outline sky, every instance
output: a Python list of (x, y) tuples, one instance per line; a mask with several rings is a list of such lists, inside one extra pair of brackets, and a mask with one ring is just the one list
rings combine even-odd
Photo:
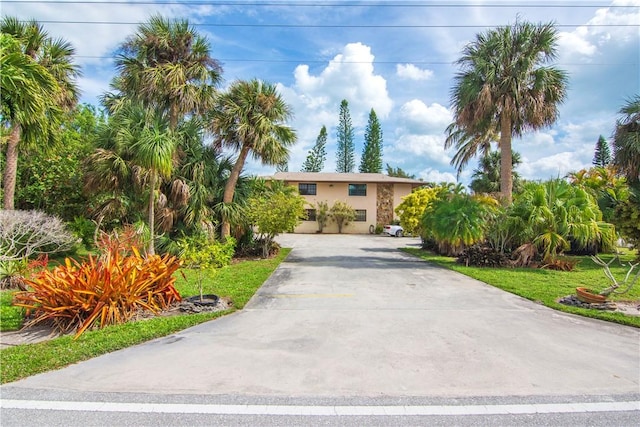
[[(79, 83), (83, 102), (99, 106), (99, 96), (107, 90), (114, 75), (113, 52), (153, 14), (188, 20), (210, 42), (212, 56), (223, 64), (223, 89), (236, 80), (260, 79), (275, 85), (295, 115), (289, 123), (297, 132), (298, 141), (291, 151), (289, 171), (299, 171), (323, 124), (328, 129), (327, 156), (323, 172), (336, 171), (336, 129), (341, 100), (347, 99), (355, 133), (356, 171), (360, 161), (369, 111), (374, 108), (383, 130), (383, 163), (403, 170), (425, 181), (469, 183), (477, 162), (472, 161), (458, 179), (450, 161), (455, 151), (444, 149), (445, 129), (453, 120), (450, 96), (462, 49), (481, 32), (518, 21), (554, 22), (558, 32), (558, 57), (554, 65), (566, 71), (569, 78), (567, 98), (560, 108), (559, 118), (553, 126), (513, 140), (513, 149), (521, 154), (522, 164), (516, 169), (524, 179), (541, 180), (564, 176), (569, 172), (590, 167), (599, 135), (610, 140), (619, 108), (634, 94), (640, 94), (640, 0), (535, 0), (477, 1), (459, 0), (333, 1), (311, 0), (135, 0), (131, 1), (1, 0), (0, 14), (40, 21), (51, 36), (64, 38), (76, 48), (76, 61), (84, 71)], [(247, 174), (270, 175), (276, 169), (250, 161), (244, 169)]]

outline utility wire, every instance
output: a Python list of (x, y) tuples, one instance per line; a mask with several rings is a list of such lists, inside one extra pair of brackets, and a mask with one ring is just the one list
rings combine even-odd
[(402, 3), (393, 1), (385, 2), (334, 2), (266, 1), (262, 2), (250, 1), (216, 1), (212, 0), (198, 1), (189, 0), (185, 1), (165, 0), (151, 1), (147, 0), (137, 1), (115, 0), (111, 1), (106, 0), (98, 1), (74, 0), (69, 1), (59, 0), (3, 0), (2, 3), (43, 4), (115, 4), (138, 5), (179, 5), (202, 6), (241, 6), (264, 7), (371, 7), (398, 8), (465, 8), (469, 7), (492, 8), (511, 8), (515, 7), (522, 8), (620, 8), (635, 7), (631, 5), (620, 5), (600, 4), (585, 2), (580, 2), (560, 4), (556, 2), (542, 3), (497, 3), (491, 4), (431, 2), (427, 1)]

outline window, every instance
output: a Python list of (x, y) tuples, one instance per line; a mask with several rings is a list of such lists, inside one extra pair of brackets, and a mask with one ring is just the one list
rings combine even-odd
[(298, 186), (300, 195), (316, 195), (317, 192), (316, 183), (299, 183)]
[(349, 184), (349, 196), (366, 196), (367, 185), (365, 184)]
[(305, 209), (307, 214), (307, 219), (306, 217), (305, 221), (316, 221), (316, 210), (314, 209)]
[(355, 211), (356, 213), (355, 222), (366, 222), (366, 210), (362, 210), (356, 209)]

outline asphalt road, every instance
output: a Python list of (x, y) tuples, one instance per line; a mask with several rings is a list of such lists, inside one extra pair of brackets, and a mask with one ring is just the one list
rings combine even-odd
[(373, 236), (322, 235), (282, 235), (281, 244), (295, 248), (243, 311), (164, 338), (0, 387), (0, 421), (3, 426), (41, 423), (45, 425), (452, 425), (585, 425), (634, 425), (640, 415), (640, 333), (638, 329), (560, 313), (449, 271), (425, 263), (396, 250), (398, 246), (417, 245), (416, 239)]

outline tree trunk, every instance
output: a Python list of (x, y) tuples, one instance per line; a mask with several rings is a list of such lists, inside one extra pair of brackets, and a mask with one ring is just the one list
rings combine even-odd
[(18, 157), (18, 146), (21, 136), (21, 127), (17, 123), (12, 129), (7, 143), (6, 162), (3, 179), (4, 183), (4, 201), (3, 205), (5, 210), (14, 210), (14, 205), (16, 180)]
[[(228, 204), (232, 203), (236, 186), (247, 156), (249, 152), (249, 147), (244, 144), (235, 163), (225, 186), (225, 189), (223, 197), (223, 203)], [(221, 233), (221, 237), (223, 241), (230, 236), (230, 219), (223, 213)]]
[(150, 238), (148, 250), (148, 255), (155, 255), (154, 235), (155, 229), (154, 225), (155, 221), (155, 215), (154, 211), (155, 199), (156, 176), (155, 172), (151, 171), (150, 184), (150, 191), (148, 213), (148, 218), (150, 233)]
[(512, 203), (512, 188), (513, 184), (512, 177), (512, 154), (511, 141), (512, 137), (511, 128), (511, 121), (509, 116), (503, 112), (501, 119), (500, 150), (500, 187), (502, 202), (507, 206)]

